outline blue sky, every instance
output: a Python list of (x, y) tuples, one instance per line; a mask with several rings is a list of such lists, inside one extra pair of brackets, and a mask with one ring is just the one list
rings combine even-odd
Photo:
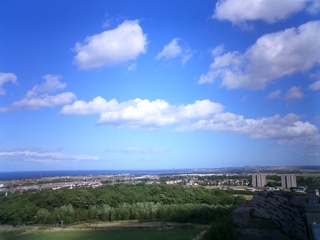
[(251, 0), (243, 1), (233, 0), (209, 1), (183, 0), (81, 1), (3, 0), (0, 10), (0, 171), (83, 169), (144, 169), (209, 168), (239, 166), (319, 165), (320, 159), (320, 2), (301, 0)]

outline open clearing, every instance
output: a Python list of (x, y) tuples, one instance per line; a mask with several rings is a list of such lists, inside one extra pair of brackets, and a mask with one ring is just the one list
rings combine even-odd
[(36, 227), (34, 226), (23, 226), (14, 228), (13, 226), (0, 227), (0, 240), (9, 240), (13, 239), (24, 240), (47, 240), (51, 239), (60, 240), (70, 239), (85, 240), (90, 239), (105, 240), (103, 239), (114, 240), (134, 239), (145, 240), (151, 239), (154, 240), (161, 240), (165, 239), (170, 240), (186, 240), (197, 239), (210, 227), (205, 225), (171, 223), (155, 222), (135, 222), (128, 221), (124, 222), (100, 223), (90, 224), (90, 226), (86, 223), (82, 224), (78, 224), (62, 228), (47, 226)]

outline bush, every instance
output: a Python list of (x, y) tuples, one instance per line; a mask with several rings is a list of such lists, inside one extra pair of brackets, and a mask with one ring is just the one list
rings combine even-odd
[(232, 210), (228, 215), (224, 216), (219, 220), (217, 220), (213, 222), (211, 227), (206, 233), (203, 238), (205, 240), (233, 240), (235, 239), (233, 222), (232, 217)]

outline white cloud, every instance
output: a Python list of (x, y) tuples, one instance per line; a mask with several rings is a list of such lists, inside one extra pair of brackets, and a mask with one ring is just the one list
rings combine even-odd
[(131, 60), (136, 59), (141, 54), (146, 52), (147, 39), (140, 26), (138, 21), (125, 21), (115, 29), (102, 32), (102, 33), (87, 37), (83, 44), (78, 42), (75, 46), (75, 50), (77, 53), (74, 60), (75, 64), (81, 69), (86, 70), (106, 66), (114, 65)]
[(87, 102), (80, 100), (79, 100), (75, 102), (71, 105), (67, 105), (63, 107), (60, 113), (64, 115), (75, 114), (80, 115), (84, 115), (97, 114), (108, 111), (109, 110), (116, 109), (118, 105), (118, 102), (114, 99), (108, 102), (103, 98), (99, 96), (90, 101), (91, 102)]
[(297, 28), (291, 28), (274, 33), (264, 35), (257, 40), (255, 44), (248, 48), (246, 52), (242, 54), (238, 52), (229, 52), (214, 56), (214, 60), (210, 67), (209, 71), (201, 76), (199, 80), (199, 84), (208, 83), (212, 83), (217, 80), (220, 80), (222, 85), (230, 89), (242, 88), (255, 89), (259, 89), (263, 88), (268, 84), (282, 77), (309, 70), (316, 65), (320, 63), (320, 36), (320, 21), (313, 21), (302, 25)]
[[(167, 102), (163, 100), (157, 100), (153, 101), (137, 99), (119, 103), (114, 99), (107, 101), (100, 97), (89, 102), (77, 101), (71, 105), (67, 105), (61, 110), (61, 114), (101, 114), (98, 123), (111, 125), (122, 128), (125, 127), (136, 129), (141, 129), (154, 130), (161, 127), (174, 126), (174, 132), (204, 130), (218, 132), (229, 132), (248, 135), (252, 138), (259, 139), (273, 139), (277, 140), (279, 144), (292, 145), (296, 144), (313, 145), (320, 145), (319, 130), (313, 125), (308, 122), (301, 122), (301, 117), (294, 114), (289, 114), (284, 117), (277, 116), (252, 119), (247, 119), (243, 116), (228, 112), (224, 112), (224, 106), (218, 103), (212, 102), (208, 100), (199, 100), (187, 105), (171, 105)], [(136, 148), (127, 150), (131, 152), (142, 152)]]
[(132, 147), (126, 147), (128, 148), (121, 149), (120, 152), (128, 154), (133, 154), (131, 153), (140, 154), (150, 153), (157, 154), (166, 152), (170, 151), (167, 149), (157, 148), (147, 149)]
[(229, 132), (248, 135), (254, 139), (272, 139), (277, 140), (279, 144), (288, 145), (294, 145), (298, 144), (309, 145), (319, 145), (320, 143), (319, 130), (313, 125), (308, 122), (304, 122), (300, 121), (300, 117), (294, 114), (289, 114), (282, 118), (278, 115), (271, 117), (267, 117), (255, 119), (245, 119), (242, 115), (238, 115), (231, 113), (218, 113), (208, 120), (199, 120), (198, 122), (178, 127), (176, 131), (182, 131), (208, 130), (216, 132)]
[(51, 93), (55, 92), (60, 89), (64, 89), (66, 87), (66, 83), (64, 83), (60, 82), (62, 76), (49, 74), (42, 77), (45, 81), (45, 82), (39, 85), (35, 85), (32, 89), (33, 90), (28, 91), (26, 95), (27, 98), (31, 98), (38, 95), (40, 93), (46, 92), (47, 93)]
[(169, 117), (171, 116), (162, 115), (162, 110), (168, 107), (167, 103), (163, 101), (157, 101), (153, 103), (147, 100), (137, 99), (128, 104), (123, 104), (123, 106), (113, 111), (106, 112), (102, 113), (98, 122), (101, 124), (109, 124), (122, 125), (122, 121), (125, 122), (131, 127), (136, 128), (142, 125), (150, 127), (157, 126), (163, 126), (167, 124), (173, 123), (176, 119)]
[[(164, 100), (158, 100), (152, 101), (146, 100), (137, 99), (119, 104), (117, 108), (112, 111), (102, 112), (98, 121), (99, 124), (109, 124), (121, 127), (140, 128), (146, 128), (150, 130), (161, 127), (177, 123), (184, 119), (184, 120), (193, 118), (197, 118), (199, 114), (203, 117), (208, 116), (213, 112), (222, 110), (222, 106), (219, 104), (213, 103), (207, 100), (200, 101), (194, 105), (180, 106), (172, 106)], [(201, 109), (197, 109), (197, 106), (206, 107), (207, 112)]]
[(318, 13), (319, 11), (320, 13), (320, 1), (316, 0), (312, 1), (311, 0), (311, 4), (307, 7), (307, 12), (310, 14), (314, 15)]
[(2, 95), (6, 95), (6, 91), (2, 88), (2, 84), (3, 85), (7, 82), (17, 83), (16, 82), (17, 78), (15, 74), (11, 73), (4, 73), (0, 72), (0, 96)]
[(0, 108), (0, 112), (12, 111), (13, 110), (27, 109), (36, 110), (45, 107), (51, 107), (65, 105), (70, 103), (76, 100), (76, 95), (71, 92), (65, 92), (60, 94), (54, 95), (50, 95), (47, 93), (53, 93), (57, 91), (66, 87), (65, 83), (60, 82), (61, 76), (49, 75), (44, 75), (43, 80), (44, 78), (45, 82), (39, 85), (35, 85), (31, 90), (27, 92), (24, 98), (18, 101), (13, 102), (9, 107)]
[(182, 53), (182, 50), (178, 43), (179, 38), (174, 38), (169, 44), (165, 45), (162, 51), (163, 52), (158, 53), (156, 57), (156, 59), (167, 58), (165, 59), (170, 59), (174, 58), (178, 56)]
[(273, 23), (280, 20), (288, 18), (292, 14), (300, 11), (304, 9), (306, 5), (307, 0), (280, 0), (282, 1), (274, 0), (247, 0), (243, 1), (233, 0), (220, 0), (216, 3), (216, 7), (213, 16), (213, 18), (220, 20), (226, 20), (230, 21), (235, 24), (240, 24), (246, 21), (261, 20), (265, 21), (269, 23)]
[(207, 118), (212, 114), (223, 110), (223, 106), (221, 104), (212, 102), (208, 100), (197, 101), (193, 104), (175, 106), (170, 104), (163, 100), (157, 100), (153, 101), (137, 99), (126, 101), (128, 102), (119, 103), (114, 99), (107, 101), (100, 97), (98, 97), (87, 103), (79, 100), (70, 105), (64, 106), (61, 111), (61, 114), (67, 115), (68, 114), (77, 114), (81, 115), (88, 114), (101, 114), (97, 124), (111, 124), (119, 127), (142, 128), (152, 129), (173, 124), (192, 119)]
[(304, 95), (301, 90), (300, 87), (295, 86), (291, 87), (287, 92), (285, 97), (287, 99), (285, 100), (301, 99), (305, 96)]
[(194, 54), (188, 53), (186, 55), (185, 53), (182, 57), (182, 65), (186, 65), (184, 64), (191, 59), (193, 55)]
[(71, 92), (66, 92), (64, 93), (63, 93), (52, 96), (45, 94), (42, 95), (38, 97), (28, 98), (26, 97), (19, 101), (13, 102), (10, 107), (9, 110), (27, 109), (36, 110), (45, 107), (51, 107), (64, 105), (74, 101), (76, 98), (75, 94)]
[(311, 152), (310, 150), (305, 152), (301, 152), (298, 154), (304, 157), (308, 157), (312, 158), (316, 157), (320, 157), (320, 152), (318, 151), (312, 150)]
[(309, 85), (308, 88), (310, 90), (317, 91), (315, 90), (320, 90), (320, 80), (317, 81)]
[(130, 71), (135, 71), (137, 66), (137, 64), (136, 63), (132, 63), (132, 65), (131, 63), (127, 69), (130, 73)]
[(224, 108), (224, 106), (219, 103), (212, 102), (209, 100), (198, 100), (191, 104), (185, 105), (181, 105), (174, 109), (174, 113), (178, 119), (182, 120), (180, 121), (191, 119), (197, 119), (201, 118), (202, 119), (206, 119), (216, 113), (222, 112)]
[(71, 160), (75, 161), (86, 160), (99, 160), (99, 157), (95, 156), (85, 155), (75, 155), (59, 152), (40, 151), (30, 150), (16, 150), (12, 151), (0, 151), (0, 160), (18, 160), (27, 161), (44, 162), (48, 163), (52, 161), (62, 161)]
[(269, 99), (276, 99), (280, 98), (281, 90), (277, 90), (275, 91), (270, 93), (268, 96)]
[(161, 59), (163, 58), (167, 60), (173, 59), (178, 57), (181, 58), (182, 58), (182, 64), (184, 65), (192, 56), (190, 49), (187, 47), (183, 47), (179, 44), (179, 40), (181, 43), (181, 39), (177, 38), (174, 38), (170, 43), (164, 46), (163, 50), (159, 53), (157, 54), (156, 59)]

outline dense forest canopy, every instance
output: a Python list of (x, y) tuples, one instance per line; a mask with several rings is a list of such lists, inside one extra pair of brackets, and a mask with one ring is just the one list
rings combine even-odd
[(100, 220), (104, 221), (123, 220), (159, 220), (189, 222), (210, 222), (224, 215), (237, 205), (245, 200), (241, 197), (237, 197), (220, 190), (209, 190), (202, 187), (186, 187), (178, 185), (153, 184), (153, 185), (140, 184), (136, 185), (106, 185), (96, 188), (77, 188), (73, 189), (45, 190), (34, 192), (29, 192), (10, 194), (6, 196), (2, 195), (0, 199), (0, 223), (7, 224), (63, 223), (68, 224), (78, 221)]

